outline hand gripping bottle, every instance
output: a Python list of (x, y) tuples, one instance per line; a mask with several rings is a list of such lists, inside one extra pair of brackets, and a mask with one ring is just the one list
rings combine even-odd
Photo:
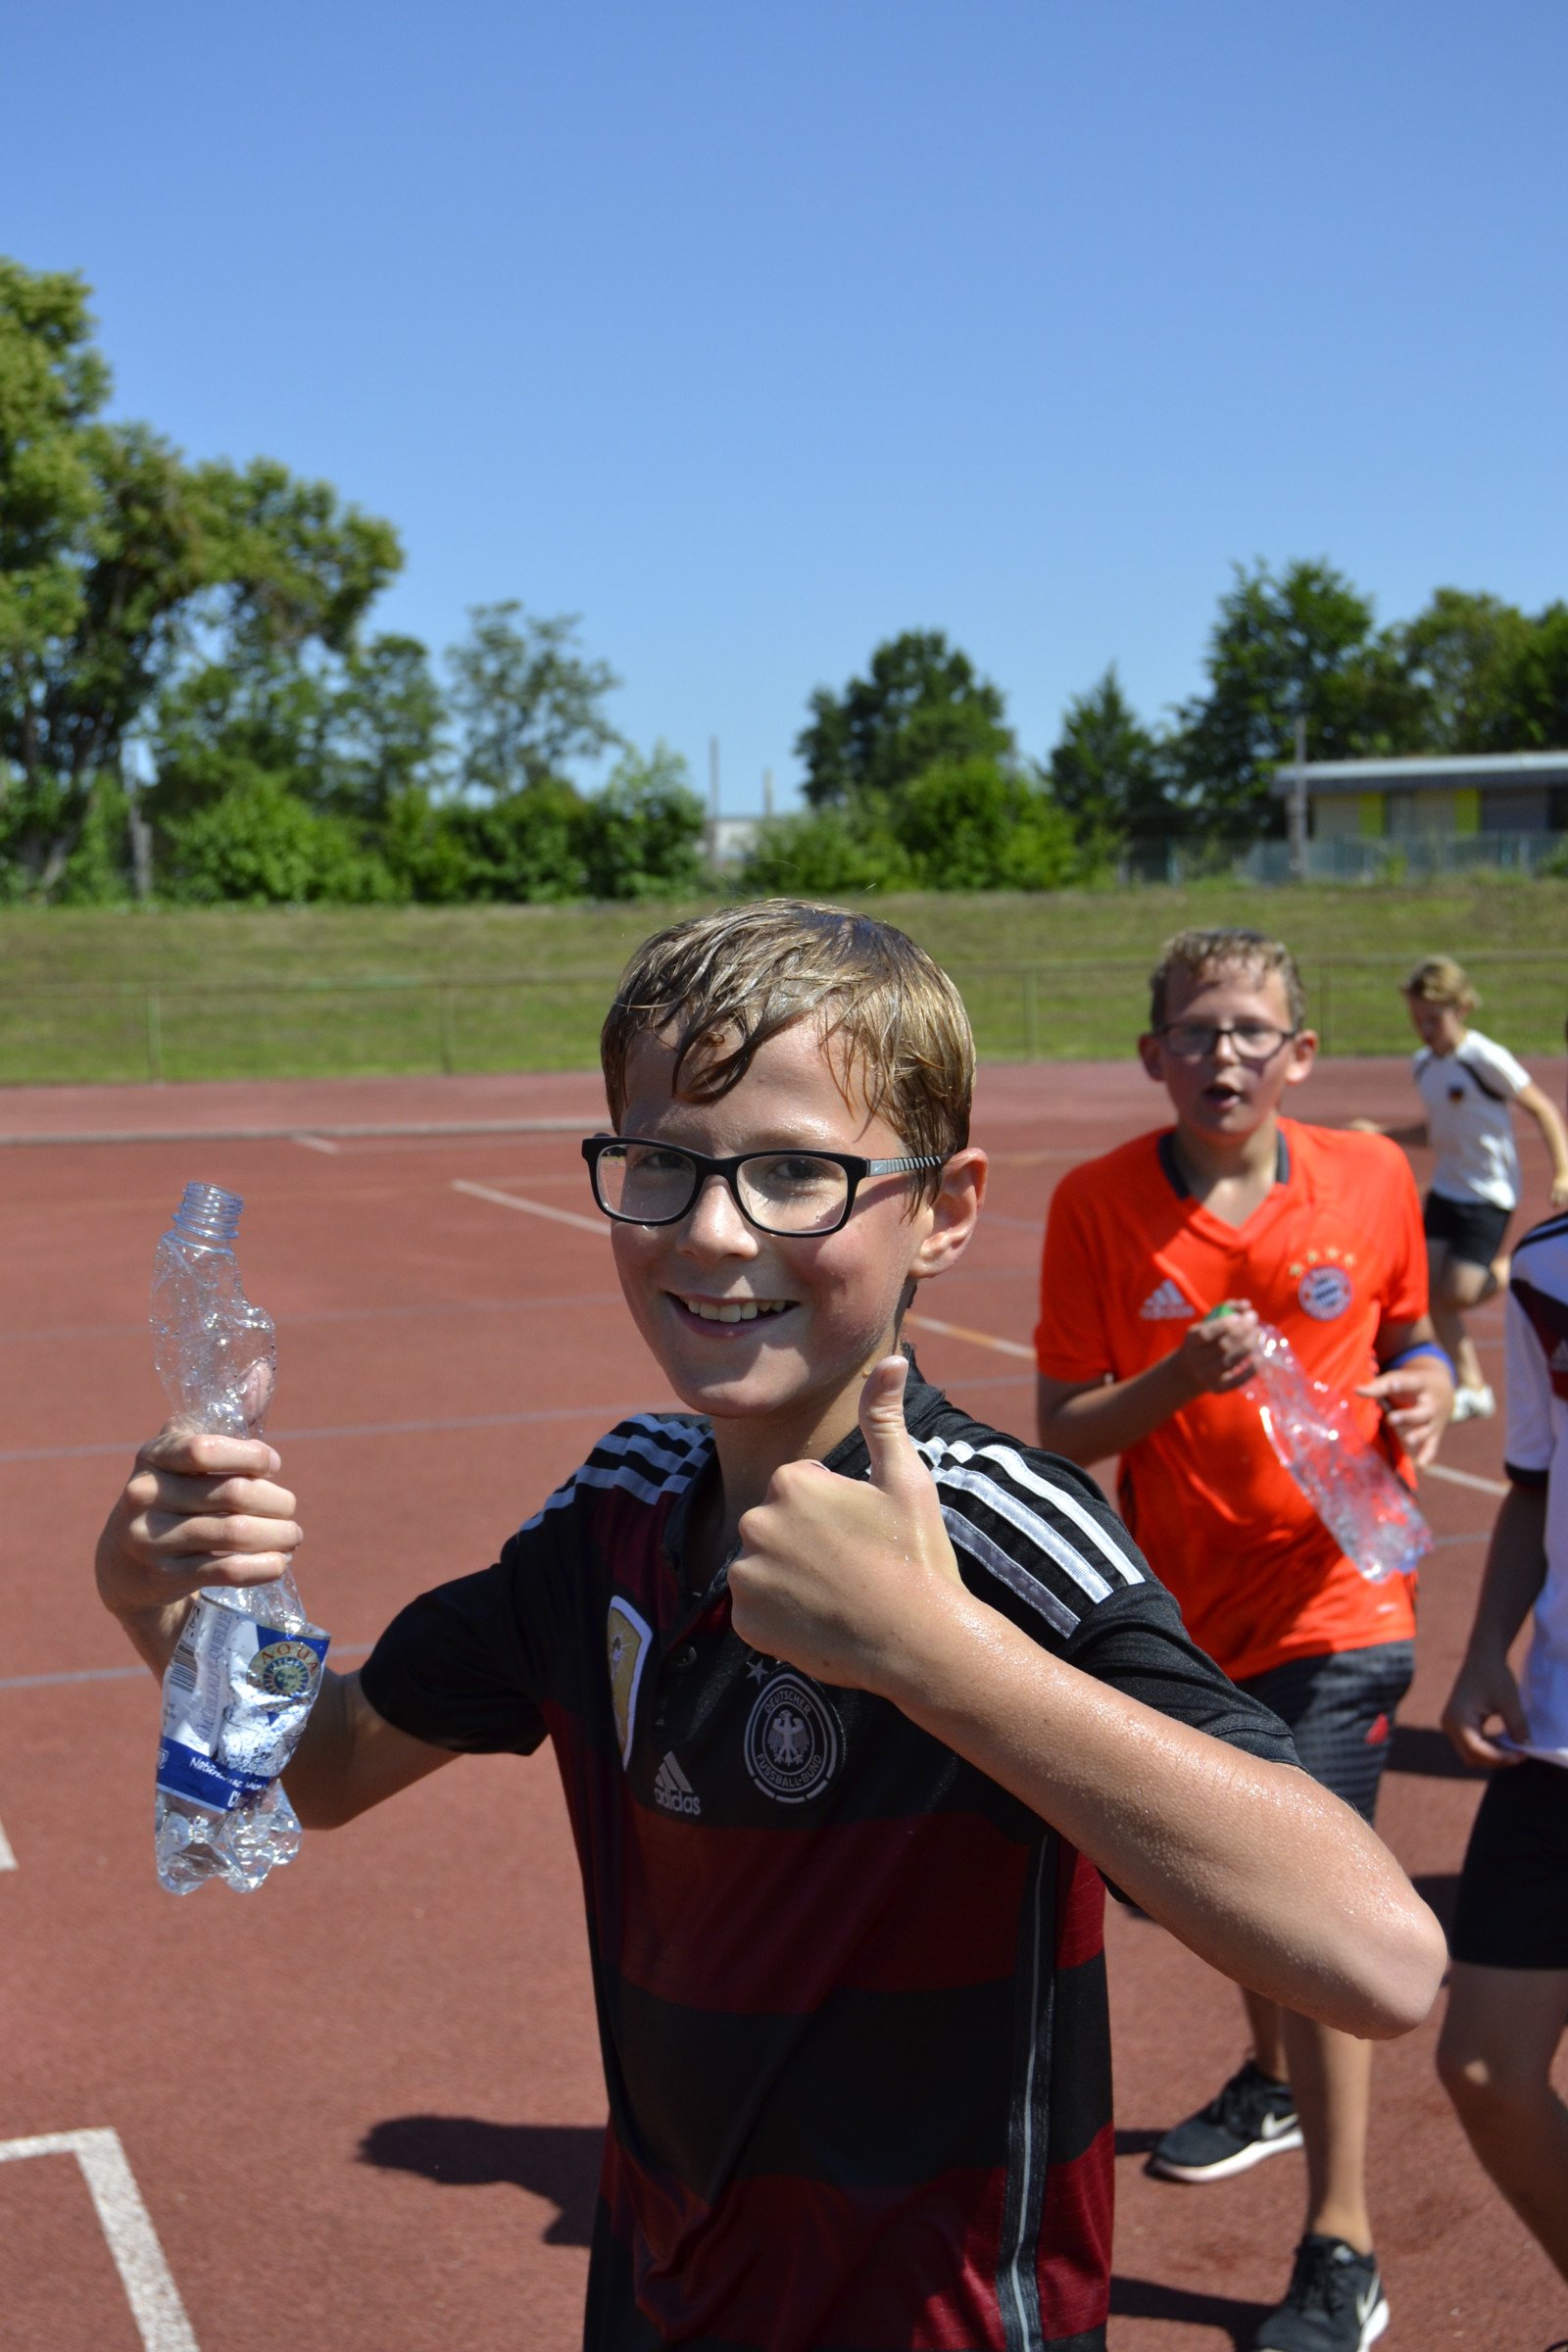
[(1349, 1559), (1372, 1583), (1410, 1569), (1431, 1546), (1431, 1533), (1410, 1493), (1379, 1449), (1364, 1439), (1355, 1425), (1351, 1403), (1306, 1376), (1287, 1339), (1276, 1327), (1260, 1323), (1254, 1352), (1256, 1371), (1245, 1393), (1256, 1403), (1275, 1453), (1315, 1507), (1322, 1522)]
[[(196, 1595), (164, 1679), (163, 1721), (156, 1781), (155, 1852), (159, 1880), (172, 1892), (185, 1894), (212, 1878), (248, 1892), (298, 1850), (301, 1828), (279, 1781), (319, 1689), (328, 1637), (308, 1621), (289, 1571), (273, 1583), (206, 1589)], [(245, 1298), (233, 1247), (243, 1200), (216, 1187), (191, 1183), (156, 1251), (151, 1311), (158, 1370), (176, 1415), (191, 1429), (242, 1437), (259, 1437), (276, 1375), (272, 1320)]]

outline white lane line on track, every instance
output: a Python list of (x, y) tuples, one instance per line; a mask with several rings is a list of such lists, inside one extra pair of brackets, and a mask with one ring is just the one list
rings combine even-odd
[(1419, 1472), (1419, 1478), (1434, 1478), (1471, 1490), (1500, 1497), (1505, 1495), (1511, 1491), (1507, 1482), (1487, 1478), (1440, 1463), (1431, 1463)]
[(0, 2142), (0, 2163), (59, 2155), (74, 2156), (83, 2176), (146, 2352), (199, 2352), (197, 2342), (152, 2223), (117, 2132), (109, 2128), (95, 2128)]
[(0, 1872), (16, 1871), (19, 1867), (13, 1850), (6, 1836), (3, 1825), (0, 1823)]
[(452, 1189), (477, 1199), (553, 1221), (564, 1223), (608, 1238), (610, 1230), (610, 1221), (602, 1217), (591, 1219), (583, 1214), (533, 1200), (466, 1179), (451, 1179)]
[(327, 1137), (311, 1133), (302, 1132), (293, 1136), (292, 1141), (300, 1147), (332, 1155), (339, 1155), (342, 1146)]
[[(89, 1668), (0, 1677), (0, 1690), (80, 1684), (91, 1684), (143, 1679), (148, 1670), (141, 1666)], [(333, 1641), (330, 1652), (332, 1662), (351, 1656), (366, 1656), (374, 1645), (371, 1642), (342, 1642)]]
[(956, 1338), (1000, 1352), (1034, 1362), (1034, 1349), (1028, 1346), (932, 1317), (924, 1313), (911, 1311), (905, 1316), (906, 1325)]
[[(600, 1420), (607, 1426), (635, 1412), (683, 1410), (676, 1404), (651, 1404), (646, 1396), (627, 1402), (595, 1403), (509, 1412), (367, 1424), (268, 1430), (268, 1439), (276, 1444), (441, 1434), (576, 1420)], [(0, 1450), (0, 1464), (133, 1455), (142, 1440), (128, 1439), (116, 1442)]]

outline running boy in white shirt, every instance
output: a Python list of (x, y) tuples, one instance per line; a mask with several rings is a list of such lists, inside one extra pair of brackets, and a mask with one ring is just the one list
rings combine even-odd
[(1491, 1297), (1507, 1278), (1507, 1261), (1497, 1262), (1506, 1228), (1520, 1199), (1520, 1170), (1510, 1111), (1515, 1102), (1536, 1119), (1552, 1163), (1551, 1206), (1568, 1209), (1568, 1131), (1554, 1105), (1511, 1053), (1467, 1024), (1479, 998), (1460, 965), (1449, 956), (1434, 956), (1420, 962), (1402, 985), (1411, 1019), (1423, 1045), (1414, 1056), (1412, 1073), (1428, 1116), (1419, 1127), (1381, 1130), (1402, 1144), (1430, 1144), (1437, 1157), (1423, 1212), (1429, 1258), (1430, 1309), (1438, 1335), (1456, 1365), (1455, 1421), (1494, 1415), (1496, 1402), (1461, 1318)]

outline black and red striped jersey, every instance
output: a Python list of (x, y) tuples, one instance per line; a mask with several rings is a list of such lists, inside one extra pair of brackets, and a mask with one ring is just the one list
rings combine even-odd
[[(1100, 1875), (1040, 1818), (881, 1698), (822, 1684), (745, 1645), (731, 1630), (724, 1574), (698, 1592), (682, 1577), (682, 1528), (712, 1439), (700, 1418), (645, 1415), (617, 1427), (484, 1571), (425, 1593), (395, 1619), (362, 1671), (365, 1693), (382, 1716), (416, 1737), (458, 1750), (526, 1752), (552, 1739), (580, 1859), (610, 2113), (584, 2339), (590, 2352), (1085, 2352), (1103, 2343), (1110, 2249), (1112, 2132)], [(1201, 1653), (1098, 1489), (1080, 1470), (974, 1421), (910, 1370), (906, 1424), (933, 1475), (965, 1582), (1052, 1652), (1169, 1714), (1264, 1757), (1293, 1761), (1288, 1735)], [(869, 1466), (858, 1433), (827, 1457), (830, 1469), (863, 1478)]]

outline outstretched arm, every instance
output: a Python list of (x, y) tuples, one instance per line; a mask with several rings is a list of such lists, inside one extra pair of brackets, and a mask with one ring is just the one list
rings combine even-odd
[(1460, 1757), (1468, 1765), (1490, 1769), (1518, 1763), (1520, 1757), (1496, 1745), (1497, 1723), (1518, 1742), (1527, 1740), (1527, 1727), (1518, 1688), (1508, 1662), (1508, 1650), (1544, 1584), (1546, 1568), (1545, 1546), (1546, 1486), (1512, 1485), (1494, 1525), (1469, 1643), (1443, 1714), (1443, 1727)]
[(1194, 1323), (1177, 1348), (1154, 1364), (1122, 1380), (1076, 1384), (1040, 1375), (1037, 1388), (1040, 1445), (1085, 1467), (1130, 1448), (1201, 1394), (1223, 1393), (1244, 1385), (1252, 1375), (1257, 1317), (1249, 1301), (1226, 1301), (1227, 1313), (1212, 1313)]
[[(98, 1541), (95, 1569), (100, 1596), (153, 1675), (163, 1677), (197, 1592), (204, 1587), (237, 1587), (273, 1581), (282, 1574), (302, 1539), (292, 1493), (276, 1483), (281, 1459), (266, 1442), (196, 1433), (172, 1423), (144, 1446)], [(358, 1675), (340, 1676), (328, 1670), (284, 1782), (305, 1827), (334, 1827), (454, 1759), (449, 1751), (418, 1740), (383, 1721), (360, 1690)]]
[(1281, 2004), (1366, 2038), (1406, 2032), (1427, 2014), (1446, 1958), (1440, 1929), (1385, 1847), (1349, 1809), (1295, 1769), (1255, 1759), (1170, 1719), (1053, 1656), (962, 1586), (934, 1486), (903, 1425), (903, 1359), (887, 1359), (867, 1380), (860, 1416), (873, 1460), (870, 1484), (847, 1481), (808, 1461), (778, 1472), (763, 1504), (741, 1519), (742, 1550), (730, 1573), (735, 1628), (746, 1642), (827, 1681), (876, 1691), (1053, 1824), (1137, 1902), (1218, 1969)]

